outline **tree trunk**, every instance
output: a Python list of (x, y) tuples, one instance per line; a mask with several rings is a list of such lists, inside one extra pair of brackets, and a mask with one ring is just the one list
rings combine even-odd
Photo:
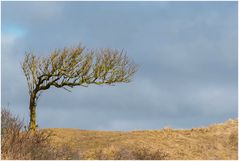
[(30, 97), (30, 107), (29, 105), (30, 113), (30, 117), (29, 130), (34, 132), (35, 130), (36, 132), (36, 125), (37, 127), (36, 122), (36, 94), (34, 93), (32, 93)]

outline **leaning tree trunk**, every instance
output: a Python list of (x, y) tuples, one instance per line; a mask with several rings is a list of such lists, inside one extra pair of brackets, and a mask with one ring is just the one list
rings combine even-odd
[(36, 132), (36, 125), (37, 127), (36, 122), (36, 94), (34, 93), (32, 93), (30, 97), (30, 103), (29, 107), (30, 113), (30, 117), (29, 130), (34, 132), (35, 130)]

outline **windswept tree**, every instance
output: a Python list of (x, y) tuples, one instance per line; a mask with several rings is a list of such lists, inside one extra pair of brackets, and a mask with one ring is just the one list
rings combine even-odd
[(130, 82), (133, 76), (136, 71), (137, 66), (133, 62), (129, 60), (125, 53), (121, 51), (109, 49), (95, 50), (88, 51), (83, 47), (80, 46), (71, 48), (57, 49), (48, 56), (42, 57), (38, 57), (31, 53), (27, 53), (21, 65), (25, 75), (27, 81), (30, 98), (30, 102), (29, 106), (30, 112), (30, 117), (29, 130), (34, 131), (36, 130), (36, 111), (37, 101), (42, 91), (46, 90), (52, 87), (62, 88), (68, 91), (72, 88), (76, 86), (83, 86), (87, 87), (91, 84), (102, 85), (102, 84), (111, 85), (118, 83), (126, 83)]

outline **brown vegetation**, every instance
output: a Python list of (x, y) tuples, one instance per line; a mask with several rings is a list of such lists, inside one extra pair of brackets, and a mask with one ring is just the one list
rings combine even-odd
[(123, 132), (101, 131), (95, 131), (71, 129), (45, 129), (55, 133), (54, 141), (54, 145), (69, 144), (73, 149), (81, 151), (79, 153), (82, 159), (148, 159), (153, 160), (168, 159), (175, 160), (173, 159), (182, 160), (188, 159), (192, 160), (211, 159), (217, 160), (222, 159), (238, 159), (238, 130), (237, 132), (238, 124), (238, 120), (230, 120), (222, 124), (217, 124), (204, 128), (196, 128), (189, 130), (176, 130), (168, 128), (161, 130), (153, 130), (137, 131)]
[(74, 151), (67, 145), (63, 145), (57, 148), (51, 145), (51, 137), (54, 135), (48, 131), (41, 131), (37, 130), (35, 133), (29, 131), (23, 130), (23, 122), (19, 118), (14, 116), (6, 109), (2, 109), (1, 114), (1, 159), (8, 160), (35, 160), (58, 159), (75, 159), (79, 158), (78, 153)]
[(79, 159), (130, 160), (168, 160), (166, 159), (175, 160), (173, 159), (182, 160), (188, 159), (193, 160), (206, 160), (211, 159), (215, 160), (238, 159), (238, 120), (230, 120), (222, 124), (217, 124), (204, 128), (196, 128), (189, 130), (176, 130), (168, 128), (160, 130), (128, 131), (130, 132), (80, 130), (74, 129), (46, 129), (38, 130), (34, 133), (27, 131), (22, 131), (22, 123), (18, 118), (13, 116), (7, 111), (3, 109), (1, 127), (2, 132), (1, 141), (2, 159)]

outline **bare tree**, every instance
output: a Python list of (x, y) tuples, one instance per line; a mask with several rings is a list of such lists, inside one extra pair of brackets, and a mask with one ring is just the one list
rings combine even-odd
[(137, 66), (133, 62), (129, 60), (125, 53), (121, 51), (109, 49), (95, 50), (88, 51), (83, 47), (80, 46), (71, 48), (57, 49), (48, 56), (44, 57), (38, 57), (31, 53), (27, 53), (21, 65), (25, 75), (27, 81), (30, 98), (30, 103), (29, 107), (30, 111), (30, 117), (29, 130), (34, 131), (36, 130), (36, 104), (39, 97), (42, 91), (49, 89), (51, 87), (62, 88), (68, 91), (71, 91), (68, 89), (77, 86), (84, 86), (86, 87), (91, 84), (101, 85), (103, 84), (112, 85), (116, 83), (127, 83), (131, 81), (132, 77), (137, 70)]

